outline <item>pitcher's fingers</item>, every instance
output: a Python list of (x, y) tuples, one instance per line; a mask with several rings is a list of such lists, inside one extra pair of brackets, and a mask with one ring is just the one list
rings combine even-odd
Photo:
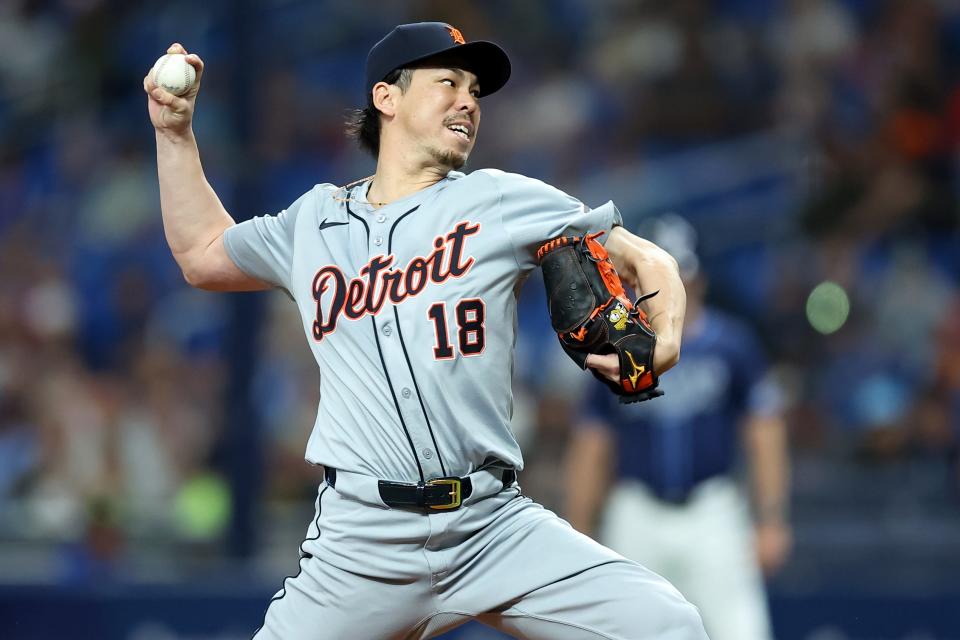
[(195, 84), (198, 84), (202, 76), (204, 68), (204, 64), (201, 58), (196, 54), (188, 54), (186, 57), (186, 61), (194, 67), (196, 72), (196, 77)]
[(585, 363), (587, 367), (595, 370), (609, 380), (614, 382), (618, 381), (619, 367), (619, 360), (617, 354), (606, 354), (602, 355), (594, 354), (588, 354)]
[(173, 54), (177, 53), (186, 55), (187, 52), (183, 46), (179, 43), (174, 43), (168, 48), (167, 53), (169, 54)]
[(152, 98), (158, 102), (168, 107), (174, 111), (180, 113), (185, 112), (189, 109), (189, 104), (186, 100), (175, 95), (158, 86), (148, 93)]
[(154, 81), (151, 73), (147, 73), (143, 81), (144, 90), (149, 93), (158, 86)]

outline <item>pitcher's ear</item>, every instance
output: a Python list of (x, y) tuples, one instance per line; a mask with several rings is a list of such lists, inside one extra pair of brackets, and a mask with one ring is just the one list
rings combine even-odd
[(372, 103), (376, 109), (385, 115), (394, 116), (396, 109), (396, 98), (401, 92), (399, 87), (381, 81), (374, 85), (372, 89)]

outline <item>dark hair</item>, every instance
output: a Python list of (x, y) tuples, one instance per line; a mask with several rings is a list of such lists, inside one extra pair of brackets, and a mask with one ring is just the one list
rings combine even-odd
[[(366, 108), (356, 109), (349, 114), (346, 124), (346, 131), (348, 136), (355, 139), (361, 148), (369, 152), (376, 158), (379, 153), (381, 126), (380, 113), (373, 104), (372, 95), (368, 95)], [(392, 71), (384, 78), (384, 82), (398, 86), (403, 93), (409, 88), (412, 78), (412, 69), (404, 68)]]

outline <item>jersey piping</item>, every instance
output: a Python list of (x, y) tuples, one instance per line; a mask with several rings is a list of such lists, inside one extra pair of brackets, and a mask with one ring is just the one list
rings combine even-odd
[[(393, 309), (397, 330), (398, 336), (402, 349), (414, 386), (434, 448), (436, 452), (443, 476), (448, 476), (443, 460), (423, 399), (403, 337), (397, 306), (393, 304)], [(394, 232), (401, 220), (418, 209), (420, 205), (417, 205), (397, 218), (397, 219), (392, 225), (388, 237), (388, 254), (392, 254), (392, 240)]]
[(305, 551), (304, 546), (307, 542), (317, 541), (321, 536), (320, 521), (322, 510), (322, 499), (327, 490), (331, 486), (327, 485), (321, 491), (317, 500), (317, 514), (314, 523), (317, 529), (317, 534), (313, 537), (308, 537), (303, 540), (299, 546), (300, 556), (298, 563), (298, 571), (296, 574), (287, 576), (283, 579), (281, 592), (273, 596), (268, 603), (264, 613), (264, 622), (256, 630), (253, 635), (254, 639), (266, 623), (266, 619), (270, 606), (276, 601), (282, 599), (286, 596), (286, 585), (288, 580), (295, 580), (299, 577), (303, 570), (303, 560), (311, 558), (313, 556)]
[[(423, 471), (416, 448), (404, 420), (397, 396), (392, 384), (380, 343), (378, 333), (375, 317), (371, 314), (370, 319), (376, 346), (386, 380), (402, 427), (417, 466), (419, 476), (421, 481), (425, 480)], [(364, 227), (368, 244), (369, 242), (369, 227), (364, 219), (352, 212), (349, 202), (346, 202), (347, 213), (361, 222)]]

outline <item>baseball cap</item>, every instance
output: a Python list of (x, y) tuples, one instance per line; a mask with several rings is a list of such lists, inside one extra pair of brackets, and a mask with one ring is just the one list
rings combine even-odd
[(440, 22), (423, 22), (398, 25), (374, 46), (368, 54), (366, 66), (366, 90), (368, 94), (374, 85), (384, 79), (390, 72), (444, 53), (454, 52), (465, 61), (465, 66), (478, 77), (480, 96), (489, 95), (503, 87), (509, 78), (511, 70), (509, 58), (503, 49), (494, 43), (486, 41), (476, 41), (466, 42), (460, 31), (451, 25)]

